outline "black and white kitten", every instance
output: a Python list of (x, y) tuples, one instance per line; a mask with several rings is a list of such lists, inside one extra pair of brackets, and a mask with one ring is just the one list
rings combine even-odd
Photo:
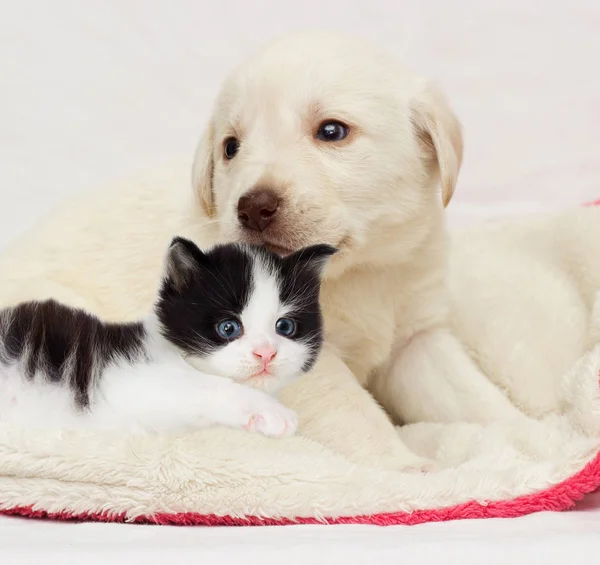
[(323, 268), (335, 249), (326, 245), (315, 245), (283, 258), (258, 247), (234, 244), (218, 246), (204, 253), (187, 239), (174, 238), (168, 251), (164, 277), (152, 314), (138, 323), (106, 323), (85, 312), (50, 301), (26, 303), (0, 311), (0, 422), (48, 427), (114, 429), (131, 431), (180, 432), (215, 425), (243, 428), (273, 437), (293, 434), (297, 426), (297, 416), (267, 393), (273, 393), (312, 366), (322, 345), (322, 320), (319, 305), (320, 278)]

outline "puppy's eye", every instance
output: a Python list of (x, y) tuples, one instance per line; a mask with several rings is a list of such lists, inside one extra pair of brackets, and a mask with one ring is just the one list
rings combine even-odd
[(328, 142), (336, 142), (345, 139), (349, 133), (349, 128), (343, 123), (336, 121), (328, 121), (321, 124), (317, 133), (317, 139)]
[(241, 323), (236, 320), (233, 319), (229, 320), (225, 320), (217, 324), (216, 329), (219, 336), (225, 340), (230, 341), (238, 338), (243, 334), (243, 329)]
[(226, 159), (230, 160), (234, 158), (238, 151), (240, 145), (238, 140), (234, 137), (230, 137), (225, 140), (224, 145), (224, 154)]

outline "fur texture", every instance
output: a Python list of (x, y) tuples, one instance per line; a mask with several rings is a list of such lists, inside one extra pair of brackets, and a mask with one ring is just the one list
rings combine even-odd
[[(403, 473), (350, 462), (330, 440), (328, 448), (302, 436), (275, 441), (234, 430), (206, 430), (180, 437), (144, 438), (114, 434), (57, 433), (47, 430), (27, 435), (14, 427), (0, 426), (0, 511), (42, 517), (187, 525), (264, 525), (306, 523), (412, 524), (429, 521), (490, 517), (510, 517), (545, 510), (560, 510), (572, 507), (574, 502), (600, 485), (600, 397), (598, 389), (600, 351), (597, 347), (560, 380), (564, 393), (563, 414), (530, 424), (414, 424), (399, 431), (404, 441), (424, 457), (437, 460), (440, 470), (424, 475)], [(336, 440), (345, 453), (348, 448), (346, 438), (339, 434)], [(369, 441), (368, 429), (360, 440)]]
[(116, 429), (122, 432), (146, 431), (180, 433), (214, 425), (241, 427), (275, 437), (295, 433), (297, 416), (254, 387), (273, 393), (313, 365), (323, 342), (321, 314), (318, 301), (321, 270), (334, 249), (326, 245), (312, 246), (282, 259), (260, 247), (228, 244), (203, 252), (190, 241), (177, 236), (168, 249), (164, 278), (152, 312), (142, 321), (131, 323), (107, 323), (83, 310), (66, 306), (53, 300), (23, 303), (0, 311), (0, 422), (35, 428)]
[[(131, 320), (147, 309), (158, 286), (162, 248), (173, 233), (180, 233), (203, 245), (232, 239), (274, 245), (284, 252), (318, 240), (341, 247), (326, 270), (322, 296), (326, 334), (326, 349), (306, 378), (284, 389), (284, 400), (301, 413), (301, 433), (355, 461), (383, 468), (421, 467), (424, 462), (400, 440), (389, 418), (359, 385), (369, 389), (397, 422), (522, 422), (522, 411), (533, 417), (562, 409), (561, 397), (556, 392), (562, 374), (587, 347), (592, 298), (600, 286), (600, 210), (589, 208), (552, 217), (485, 228), (447, 241), (443, 209), (453, 193), (461, 161), (462, 144), (459, 124), (438, 90), (360, 40), (328, 34), (297, 34), (280, 39), (239, 67), (225, 83), (195, 156), (193, 195), (189, 189), (185, 168), (175, 167), (74, 202), (7, 251), (0, 266), (0, 299), (6, 305), (25, 299), (53, 297), (115, 320)], [(243, 230), (236, 213), (240, 196), (264, 186), (277, 193), (281, 203), (276, 220), (263, 232)], [(322, 142), (316, 136), (325, 119), (346, 123), (351, 133), (339, 144)], [(224, 141), (233, 136), (241, 141), (235, 158), (224, 160)]]

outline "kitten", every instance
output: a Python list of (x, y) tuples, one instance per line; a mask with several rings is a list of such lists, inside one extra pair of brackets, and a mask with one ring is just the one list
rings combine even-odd
[(133, 323), (106, 323), (83, 311), (67, 307), (52, 300), (26, 303), (0, 311), (0, 421), (47, 427), (116, 429), (129, 431), (180, 432), (215, 425), (243, 428), (275, 438), (295, 433), (297, 417), (270, 395), (313, 366), (322, 344), (322, 319), (318, 301), (322, 270), (335, 249), (326, 245), (312, 246), (282, 258), (259, 247), (233, 244), (217, 246), (204, 253), (188, 239), (174, 238), (167, 253), (164, 276), (153, 311), (145, 320)]

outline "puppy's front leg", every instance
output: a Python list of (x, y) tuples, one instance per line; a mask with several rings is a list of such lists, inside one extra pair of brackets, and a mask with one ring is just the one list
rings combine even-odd
[(461, 344), (448, 329), (435, 329), (416, 334), (411, 340), (395, 353), (388, 368), (376, 377), (373, 388), (375, 395), (387, 409), (404, 423), (426, 422), (451, 422), (464, 421), (476, 423), (488, 423), (500, 420), (526, 419), (524, 415), (509, 400), (477, 367), (468, 355)]
[(299, 434), (314, 440), (353, 461), (375, 467), (398, 470), (407, 469), (419, 470), (429, 468), (429, 461), (425, 460), (414, 453), (401, 441), (393, 424), (385, 413), (368, 392), (358, 382), (348, 367), (334, 351), (325, 348), (321, 353), (315, 367), (306, 375), (283, 390), (281, 396), (285, 405), (295, 410), (300, 416)]

